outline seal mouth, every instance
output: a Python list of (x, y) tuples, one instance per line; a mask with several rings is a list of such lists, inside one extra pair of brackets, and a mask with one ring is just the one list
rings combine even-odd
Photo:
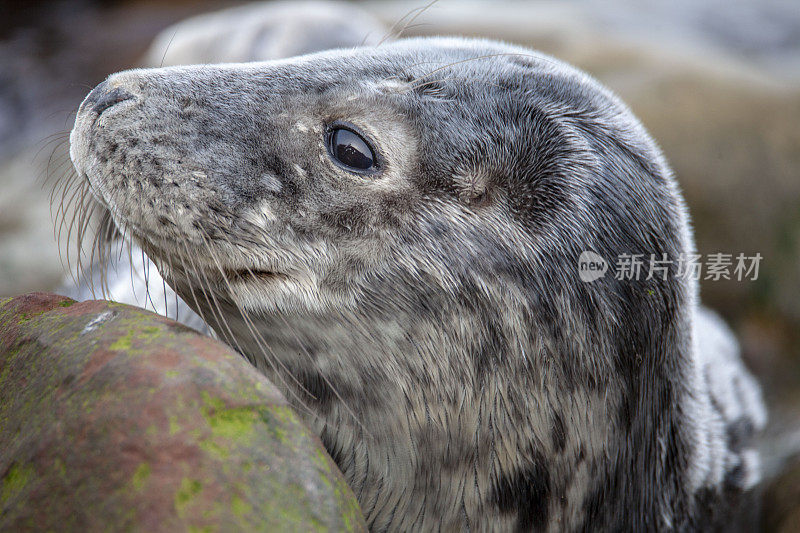
[[(229, 284), (262, 284), (290, 281), (293, 277), (286, 273), (266, 268), (236, 265), (226, 266), (212, 255), (212, 259), (204, 261), (195, 256), (191, 257), (184, 254), (176, 254), (167, 250), (162, 243), (138, 240), (140, 244), (151, 259), (156, 261), (162, 274), (174, 279), (183, 278), (190, 282), (195, 279), (201, 282), (224, 285)], [(135, 230), (130, 232), (135, 235)]]
[(275, 281), (284, 280), (289, 277), (284, 274), (274, 271), (255, 269), (241, 269), (235, 270), (227, 269), (223, 269), (223, 274), (226, 279), (230, 281), (248, 282), (261, 281)]

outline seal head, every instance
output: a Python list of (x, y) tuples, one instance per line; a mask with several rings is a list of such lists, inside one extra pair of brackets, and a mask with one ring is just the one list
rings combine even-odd
[(579, 71), (530, 50), (485, 41), (417, 38), (384, 46), (332, 51), (271, 62), (126, 71), (109, 77), (103, 89), (112, 105), (99, 107), (92, 96), (81, 107), (71, 139), (74, 165), (120, 228), (145, 250), (169, 284), (223, 338), (274, 380), (314, 427), (349, 481), (373, 529), (635, 529), (700, 527), (752, 486), (758, 475), (749, 438), (764, 419), (755, 385), (741, 366), (736, 380), (755, 391), (753, 404), (731, 411), (751, 423), (733, 449), (726, 438), (727, 414), (713, 405), (705, 358), (693, 339), (697, 306), (695, 282), (678, 276), (673, 262), (664, 277), (624, 281), (608, 275), (587, 283), (578, 275), (578, 260), (587, 249), (609, 261), (623, 254), (675, 258), (694, 249), (683, 202), (665, 161), (641, 125), (613, 94)]

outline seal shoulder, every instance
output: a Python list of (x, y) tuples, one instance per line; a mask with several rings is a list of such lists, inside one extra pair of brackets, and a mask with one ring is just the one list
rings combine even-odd
[[(699, 450), (698, 456), (707, 455), (708, 459), (703, 486), (717, 486), (726, 491), (746, 491), (753, 488), (760, 480), (760, 468), (757, 447), (757, 435), (766, 426), (767, 414), (759, 385), (744, 365), (740, 352), (740, 348), (733, 333), (718, 315), (701, 305), (697, 310), (693, 327), (697, 368), (699, 375), (697, 393), (707, 400), (699, 402), (702, 407), (698, 415), (705, 415), (706, 438), (701, 440), (700, 447), (708, 447), (709, 451)], [(712, 428), (717, 428), (716, 435), (712, 434)]]

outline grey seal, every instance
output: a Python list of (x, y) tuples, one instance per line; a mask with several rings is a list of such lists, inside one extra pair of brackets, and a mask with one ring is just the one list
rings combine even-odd
[(71, 137), (71, 156), (77, 173), (120, 230), (143, 249), (166, 281), (216, 333), (274, 380), (318, 434), (351, 485), (373, 530), (694, 530), (730, 526), (758, 480), (758, 458), (753, 439), (766, 420), (758, 385), (742, 365), (734, 339), (717, 317), (699, 306), (696, 282), (679, 275), (673, 262), (664, 278), (580, 280), (576, 262), (585, 249), (607, 259), (632, 254), (678, 257), (694, 249), (685, 206), (667, 163), (645, 130), (620, 100), (584, 73), (532, 50), (487, 41), (439, 38), (402, 40), (385, 46), (331, 51), (269, 62), (135, 70), (114, 74), (93, 90), (81, 105)]

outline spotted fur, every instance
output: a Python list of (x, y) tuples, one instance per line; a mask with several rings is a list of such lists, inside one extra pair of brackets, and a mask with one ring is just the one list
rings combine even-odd
[[(719, 320), (698, 306), (696, 283), (678, 276), (673, 263), (667, 279), (618, 280), (609, 275), (590, 283), (579, 280), (577, 262), (582, 251), (591, 250), (613, 262), (621, 253), (677, 257), (694, 249), (684, 203), (670, 170), (648, 134), (619, 99), (588, 76), (556, 60), (530, 50), (487, 41), (439, 38), (406, 40), (387, 45), (334, 51), (271, 62), (126, 71), (110, 77), (82, 104), (70, 142), (74, 166), (124, 234), (142, 247), (171, 287), (211, 328), (278, 384), (319, 435), (354, 490), (372, 530), (692, 530), (723, 526), (733, 515), (723, 509), (747, 495), (759, 478), (752, 438), (765, 421), (758, 387), (740, 363), (735, 342)], [(326, 148), (326, 129), (337, 119), (353, 124), (369, 139), (384, 165), (376, 176), (353, 175), (332, 162)], [(98, 101), (115, 89), (128, 96), (98, 113)]]

